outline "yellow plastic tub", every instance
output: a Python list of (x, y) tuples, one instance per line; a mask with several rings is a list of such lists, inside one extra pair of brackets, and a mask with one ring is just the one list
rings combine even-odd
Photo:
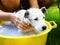
[[(0, 35), (0, 45), (46, 45), (47, 38), (48, 34), (52, 29), (57, 27), (57, 24), (53, 21), (48, 22), (46, 21), (47, 26), (48, 24), (48, 29), (40, 33), (40, 34), (28, 36), (17, 36), (19, 37), (15, 36), (8, 36)], [(52, 24), (54, 25), (51, 25)]]

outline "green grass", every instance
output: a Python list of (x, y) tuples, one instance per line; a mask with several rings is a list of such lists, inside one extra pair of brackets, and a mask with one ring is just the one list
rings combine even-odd
[(46, 20), (50, 21), (54, 20), (57, 24), (59, 26), (55, 29), (54, 29), (48, 34), (47, 45), (60, 45), (60, 21), (59, 16), (60, 18), (59, 14), (59, 10), (56, 3), (54, 4), (50, 7), (48, 9), (48, 16), (46, 16)]

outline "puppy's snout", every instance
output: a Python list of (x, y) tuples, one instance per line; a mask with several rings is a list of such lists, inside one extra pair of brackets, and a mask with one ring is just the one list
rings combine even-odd
[(48, 27), (44, 26), (42, 28), (43, 30), (47, 30), (45, 29)]

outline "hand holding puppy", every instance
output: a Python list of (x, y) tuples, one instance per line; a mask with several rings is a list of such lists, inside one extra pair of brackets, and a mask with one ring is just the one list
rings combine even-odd
[(11, 16), (11, 21), (20, 29), (24, 32), (27, 32), (33, 30), (33, 27), (31, 25), (28, 21), (29, 20), (21, 20), (16, 13), (13, 13)]
[(8, 21), (12, 21), (18, 28), (19, 26), (19, 30), (20, 29), (24, 31), (24, 30), (28, 31), (32, 29), (32, 27), (28, 22), (27, 20), (22, 21), (21, 19), (20, 21), (20, 19), (17, 14), (18, 13), (14, 13), (6, 12), (0, 10), (0, 19), (3, 20)]

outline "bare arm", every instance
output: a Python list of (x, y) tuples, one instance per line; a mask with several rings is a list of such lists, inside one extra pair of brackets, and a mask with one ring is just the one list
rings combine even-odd
[(10, 21), (11, 19), (11, 14), (13, 13), (4, 12), (0, 10), (0, 19), (3, 20)]
[(35, 8), (39, 8), (38, 1), (39, 0), (29, 0), (30, 4), (31, 7)]

